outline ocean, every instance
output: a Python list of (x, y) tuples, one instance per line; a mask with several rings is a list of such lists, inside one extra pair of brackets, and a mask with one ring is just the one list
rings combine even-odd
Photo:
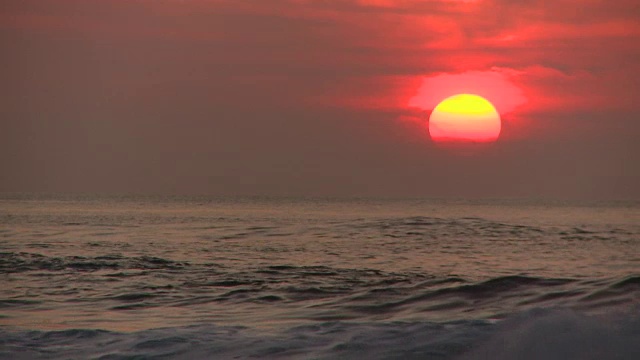
[(285, 359), (640, 359), (640, 202), (547, 202), (538, 200), (330, 199), (320, 198), (196, 197), (0, 194), (0, 359), (239, 359), (250, 358)]

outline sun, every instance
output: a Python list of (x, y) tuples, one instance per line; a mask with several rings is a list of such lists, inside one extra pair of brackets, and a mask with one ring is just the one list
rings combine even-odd
[(472, 94), (458, 94), (449, 97), (441, 101), (434, 109), (429, 119), (429, 132), (432, 139), (437, 142), (472, 142), (483, 143), (494, 142), (498, 139), (501, 129), (501, 120), (500, 116), (493, 105), (487, 100), (480, 96)]

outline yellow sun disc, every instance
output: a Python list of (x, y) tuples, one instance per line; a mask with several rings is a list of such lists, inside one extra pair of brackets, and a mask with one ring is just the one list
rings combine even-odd
[(493, 105), (487, 100), (481, 96), (470, 94), (459, 94), (447, 98), (442, 101), (436, 106), (431, 115), (429, 121), (429, 131), (431, 138), (435, 141), (458, 141), (481, 142), (492, 142), (498, 139), (501, 129), (501, 121), (500, 116)]

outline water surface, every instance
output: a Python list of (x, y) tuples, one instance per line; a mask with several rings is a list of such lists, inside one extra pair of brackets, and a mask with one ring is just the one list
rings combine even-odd
[[(640, 207), (635, 203), (547, 203), (539, 201), (491, 201), (291, 199), (4, 194), (0, 201), (0, 294), (1, 354), (22, 354), (26, 357), (90, 357), (130, 355), (184, 357), (236, 356), (249, 357), (450, 358), (460, 356), (479, 356), (489, 350), (497, 332), (528, 328), (531, 333), (513, 338), (514, 349), (503, 358), (510, 358), (524, 347), (537, 348), (538, 327), (592, 329), (592, 333), (564, 340), (559, 346), (566, 351), (577, 346), (561, 346), (602, 334), (618, 340), (604, 341), (598, 350), (611, 351), (612, 342), (621, 359), (638, 353), (638, 304), (640, 297)], [(520, 359), (537, 353), (521, 352)]]

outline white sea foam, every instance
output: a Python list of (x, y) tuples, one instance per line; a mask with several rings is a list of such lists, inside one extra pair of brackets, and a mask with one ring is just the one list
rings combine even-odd
[(463, 359), (526, 360), (567, 360), (612, 359), (627, 360), (640, 359), (640, 318), (637, 310), (629, 314), (620, 313), (596, 316), (588, 316), (569, 310), (534, 310), (513, 317), (499, 324), (490, 339), (462, 357)]

